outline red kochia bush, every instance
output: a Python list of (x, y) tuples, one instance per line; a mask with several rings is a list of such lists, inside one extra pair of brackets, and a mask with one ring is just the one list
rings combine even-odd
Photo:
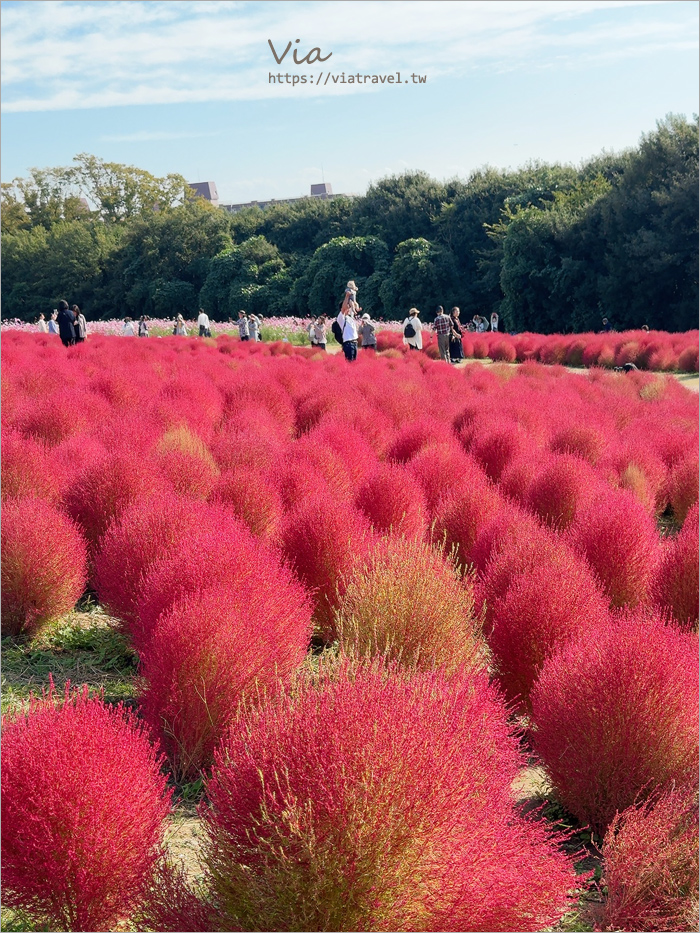
[(136, 500), (145, 498), (160, 488), (160, 482), (151, 465), (138, 452), (128, 449), (123, 451), (111, 452), (99, 459), (88, 464), (68, 489), (64, 501), (67, 512), (82, 526), (91, 549), (96, 550), (100, 538), (114, 519), (129, 505)]
[(66, 515), (46, 501), (38, 499), (7, 500), (2, 511), (1, 539), (2, 559), (1, 580), (2, 635), (34, 634), (44, 622), (70, 611), (82, 594), (86, 584), (86, 545), (80, 530)]
[(699, 464), (697, 452), (687, 456), (678, 463), (672, 467), (669, 479), (669, 499), (677, 522), (682, 525), (689, 510), (698, 500), (698, 482)]
[(281, 530), (280, 542), (283, 552), (303, 581), (312, 591), (315, 603), (314, 620), (323, 638), (330, 643), (336, 636), (334, 614), (347, 577), (357, 563), (369, 552), (374, 540), (369, 523), (363, 514), (349, 502), (336, 500), (329, 493), (310, 497), (289, 515)]
[(456, 559), (461, 567), (465, 568), (471, 563), (472, 549), (481, 530), (504, 506), (504, 502), (499, 495), (496, 488), (475, 464), (475, 469), (467, 474), (465, 483), (457, 482), (454, 488), (442, 501), (435, 515), (434, 534), (436, 542), (442, 543), (447, 551), (455, 550)]
[(654, 802), (631, 807), (615, 817), (608, 830), (603, 843), (605, 874), (603, 881), (608, 888), (599, 929), (607, 931), (682, 931), (698, 929), (698, 804), (696, 787), (671, 789)]
[(391, 531), (407, 538), (422, 537), (427, 529), (428, 517), (426, 502), (420, 485), (404, 466), (391, 463), (380, 463), (359, 488), (355, 497), (355, 504), (367, 517), (378, 532), (383, 533)]
[[(604, 621), (607, 616), (607, 602), (587, 564), (557, 540), (548, 547), (537, 544), (531, 553), (523, 553), (519, 547), (504, 549), (487, 568), (483, 591), (487, 591), (488, 640), (495, 657), (501, 683), (509, 699), (518, 699), (527, 708), (530, 690), (545, 660), (570, 639)], [(510, 578), (499, 594), (491, 584), (493, 579), (505, 576)]]
[(647, 797), (657, 789), (698, 778), (698, 636), (681, 632), (654, 619), (634, 616), (610, 620), (581, 634), (546, 661), (531, 694), (535, 749), (543, 760), (564, 805), (582, 822), (602, 833), (618, 811), (632, 805), (640, 794)]
[(206, 789), (210, 803), (202, 808), (206, 837), (204, 854), (212, 899), (229, 922), (250, 929), (360, 930), (537, 930), (557, 922), (575, 883), (570, 858), (561, 853), (540, 821), (528, 821), (514, 811), (509, 788), (521, 762), (498, 695), (481, 674), (448, 677), (436, 672), (408, 675), (376, 665), (358, 669), (343, 667), (334, 674), (322, 670), (317, 685), (301, 684), (293, 697), (283, 696), (238, 720), (217, 755), (214, 774)]
[(681, 626), (697, 630), (699, 613), (699, 549), (698, 504), (696, 503), (689, 511), (682, 529), (676, 538), (669, 541), (660, 563), (654, 585), (654, 590), (657, 603), (664, 610), (668, 611)]
[(94, 572), (96, 589), (101, 602), (130, 629), (137, 620), (141, 589), (145, 575), (153, 562), (177, 551), (189, 534), (210, 522), (217, 523), (222, 519), (222, 512), (200, 502), (183, 499), (172, 494), (132, 503), (109, 528), (101, 540), (100, 549), (96, 556)]
[(585, 556), (603, 585), (613, 607), (629, 606), (634, 607), (648, 602), (659, 556), (659, 541), (654, 520), (635, 496), (626, 490), (604, 490), (587, 508), (580, 510), (570, 528), (570, 539), (576, 549)]
[(57, 705), (52, 696), (32, 703), (27, 711), (3, 723), (2, 817), (3, 894), (5, 906), (23, 910), (46, 929), (73, 931), (115, 930), (127, 918), (147, 886), (160, 851), (170, 795), (158, 759), (142, 728), (129, 714), (87, 696), (87, 687), (81, 693), (66, 694), (64, 705)]
[(139, 649), (143, 650), (154, 633), (160, 616), (186, 595), (195, 594), (218, 584), (242, 584), (250, 578), (259, 580), (262, 586), (284, 586), (291, 575), (278, 556), (253, 535), (247, 527), (224, 508), (217, 508), (211, 505), (200, 527), (195, 528), (181, 541), (177, 551), (171, 551), (153, 560), (144, 576), (138, 608), (138, 620), (132, 629), (134, 639)]
[(27, 438), (15, 431), (2, 431), (2, 476), (1, 493), (3, 502), (11, 498), (38, 497), (54, 502), (59, 498), (60, 492), (58, 479), (54, 472), (53, 465), (43, 444), (31, 437)]
[(558, 528), (566, 528), (571, 524), (580, 508), (589, 505), (601, 487), (601, 482), (590, 465), (581, 458), (570, 455), (559, 455), (552, 458), (530, 487), (528, 497), (530, 505), (543, 521)]
[(268, 566), (261, 566), (255, 575), (236, 583), (216, 586), (199, 593), (187, 594), (160, 618), (154, 635), (142, 653), (142, 669), (147, 685), (143, 700), (144, 716), (161, 738), (174, 773), (179, 780), (192, 779), (211, 762), (214, 749), (244, 696), (259, 687), (270, 687), (280, 678), (286, 678), (302, 662), (311, 637), (311, 609), (308, 594), (296, 580), (281, 578), (279, 572), (271, 580)]

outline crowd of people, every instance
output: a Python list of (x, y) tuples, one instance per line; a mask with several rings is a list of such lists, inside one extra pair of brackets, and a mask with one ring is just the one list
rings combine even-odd
[[(358, 287), (351, 279), (347, 284), (337, 317), (331, 322), (330, 329), (348, 361), (356, 360), (358, 348), (377, 351), (376, 327), (368, 313), (363, 313), (357, 297)], [(499, 316), (495, 312), (489, 319), (477, 314), (466, 324), (460, 323), (460, 309), (455, 305), (447, 315), (442, 306), (438, 306), (433, 326), (437, 336), (440, 356), (445, 362), (456, 363), (464, 358), (462, 337), (465, 332), (497, 331), (499, 326)], [(71, 307), (62, 299), (48, 321), (40, 314), (37, 323), (40, 332), (58, 334), (66, 347), (85, 341), (87, 335), (87, 321), (76, 304)], [(241, 310), (235, 323), (230, 317), (228, 323), (237, 326), (241, 341), (262, 341), (262, 318), (258, 315)], [(412, 307), (402, 325), (404, 341), (409, 349), (419, 351), (423, 348), (422, 332), (425, 325), (421, 322), (419, 309)], [(329, 317), (324, 314), (309, 323), (307, 333), (312, 346), (325, 351), (328, 341)], [(143, 314), (136, 323), (131, 317), (124, 318), (122, 336), (149, 337), (149, 318)], [(201, 308), (196, 323), (199, 337), (212, 337), (209, 316)], [(173, 336), (189, 336), (188, 328), (182, 314), (177, 314), (172, 332)]]

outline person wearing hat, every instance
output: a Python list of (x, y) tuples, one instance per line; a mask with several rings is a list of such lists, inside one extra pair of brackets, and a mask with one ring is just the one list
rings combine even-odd
[(360, 310), (357, 303), (357, 293), (358, 289), (353, 279), (347, 282), (345, 291), (342, 310), (345, 311), (352, 307), (356, 314)]
[(371, 349), (376, 351), (377, 345), (375, 327), (373, 323), (371, 323), (370, 315), (368, 313), (364, 313), (361, 318), (360, 333), (362, 349)]
[(404, 320), (403, 324), (404, 342), (408, 345), (409, 349), (416, 350), (422, 350), (422, 324), (419, 318), (419, 310), (414, 307), (409, 310), (408, 317)]

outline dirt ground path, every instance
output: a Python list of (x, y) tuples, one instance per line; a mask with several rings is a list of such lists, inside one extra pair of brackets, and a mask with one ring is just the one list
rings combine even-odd
[[(673, 376), (683, 385), (691, 391), (700, 392), (700, 375), (691, 373), (672, 373)], [(470, 359), (466, 359), (456, 364), (456, 367), (461, 369), (471, 364), (480, 363), (487, 366), (496, 365), (491, 359), (487, 358), (482, 360)], [(331, 354), (336, 354), (341, 352), (342, 348), (337, 344), (329, 344), (326, 351)], [(573, 373), (584, 374), (588, 372), (588, 368), (565, 367), (568, 371)], [(520, 365), (519, 364), (499, 364), (502, 365)]]

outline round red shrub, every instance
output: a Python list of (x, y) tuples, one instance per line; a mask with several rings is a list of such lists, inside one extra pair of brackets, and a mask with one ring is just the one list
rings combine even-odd
[(131, 503), (162, 490), (161, 481), (151, 465), (136, 452), (128, 450), (107, 453), (104, 457), (90, 462), (70, 485), (64, 497), (64, 504), (67, 511), (83, 529), (91, 549), (96, 550), (100, 539), (110, 524)]
[(561, 429), (553, 435), (550, 444), (551, 451), (572, 454), (580, 456), (594, 466), (597, 464), (604, 452), (606, 445), (605, 437), (599, 429), (591, 425), (573, 424)]
[(156, 466), (177, 495), (199, 498), (207, 498), (218, 479), (220, 471), (211, 453), (203, 440), (183, 425), (166, 432), (157, 445), (154, 457)]
[(268, 540), (275, 538), (284, 513), (282, 497), (273, 484), (257, 470), (251, 467), (244, 467), (234, 470), (228, 470), (222, 473), (211, 494), (211, 502), (220, 503), (227, 507), (248, 526), (255, 535)]
[(503, 423), (493, 425), (478, 433), (471, 447), (471, 453), (481, 465), (490, 479), (496, 482), (500, 479), (501, 475), (510, 462), (523, 447), (523, 439), (515, 423)]
[(7, 500), (3, 507), (1, 534), (2, 566), (1, 607), (2, 635), (34, 635), (43, 623), (66, 613), (71, 610), (84, 591), (87, 573), (86, 543), (78, 527), (62, 512), (45, 500), (37, 499)]
[(427, 543), (390, 536), (378, 544), (350, 577), (336, 614), (336, 627), (340, 635), (341, 648), (349, 655), (362, 657), (379, 655), (422, 670), (438, 666), (452, 672), (458, 668), (483, 668), (486, 662), (486, 652), (474, 609), (473, 587), (460, 582), (453, 567)]
[(513, 363), (516, 359), (516, 350), (514, 345), (511, 340), (503, 339), (494, 341), (491, 345), (489, 355), (492, 360)]
[[(493, 653), (501, 684), (509, 700), (518, 701), (524, 708), (528, 709), (530, 690), (545, 660), (573, 637), (605, 620), (607, 616), (607, 602), (588, 567), (567, 548), (554, 545), (550, 548), (539, 548), (530, 554), (530, 559), (521, 560), (509, 550), (501, 551), (494, 563), (487, 566), (485, 587), (487, 598), (489, 645)], [(497, 576), (502, 563), (506, 563), (510, 581), (501, 594), (490, 597), (489, 582)]]
[(124, 510), (103, 536), (94, 563), (95, 587), (101, 601), (112, 614), (123, 621), (131, 629), (138, 620), (143, 581), (152, 563), (177, 552), (189, 535), (204, 525), (219, 522), (224, 514), (221, 509), (208, 506), (204, 503), (180, 498), (171, 494), (134, 502)]
[(504, 503), (486, 522), (477, 534), (474, 544), (466, 559), (466, 563), (471, 563), (478, 573), (483, 573), (488, 565), (489, 560), (503, 549), (511, 547), (513, 543), (523, 538), (529, 538), (537, 534), (541, 527), (538, 521), (531, 515), (507, 502), (500, 500)]
[(251, 929), (364, 930), (537, 930), (554, 923), (567, 906), (569, 889), (575, 885), (570, 859), (561, 852), (540, 822), (527, 820), (515, 813), (509, 789), (520, 762), (499, 698), (482, 675), (447, 678), (436, 671), (403, 677), (378, 665), (321, 674), (317, 685), (301, 684), (298, 690), (243, 716), (230, 731), (206, 790), (210, 804), (201, 810), (205, 825), (205, 857), (212, 901), (229, 921)]
[(599, 929), (606, 931), (684, 931), (698, 929), (698, 857), (699, 831), (697, 789), (693, 787), (672, 788), (655, 800), (629, 808), (614, 818), (603, 841), (604, 875), (602, 882), (607, 888)]
[(635, 496), (626, 490), (607, 490), (603, 487), (598, 497), (587, 507), (579, 511), (569, 530), (570, 539), (575, 548), (586, 558), (601, 582), (613, 607), (635, 606), (649, 602), (651, 586), (660, 555), (658, 534), (654, 520)]
[(472, 476), (479, 476), (482, 481), (486, 479), (483, 472), (473, 460), (466, 455), (458, 443), (453, 440), (449, 443), (431, 444), (421, 449), (407, 464), (411, 485), (416, 484), (422, 489), (427, 504), (429, 515), (433, 517), (443, 498), (450, 494), (456, 484), (468, 484)]
[(678, 368), (681, 372), (698, 373), (698, 367), (699, 349), (696, 344), (695, 346), (687, 347), (679, 353), (678, 364)]
[(142, 705), (145, 718), (159, 735), (177, 780), (194, 780), (201, 770), (211, 764), (213, 752), (242, 699), (259, 689), (272, 687), (279, 679), (286, 679), (303, 660), (311, 637), (311, 610), (309, 597), (303, 587), (293, 579), (272, 578), (264, 566), (259, 572), (236, 583), (222, 584), (181, 598), (159, 620), (154, 634), (142, 654), (142, 671), (146, 684)]
[(689, 510), (681, 532), (674, 538), (669, 541), (663, 553), (654, 583), (655, 600), (661, 609), (667, 611), (678, 624), (685, 628), (697, 630), (699, 614), (699, 581), (700, 575), (699, 556), (698, 503)]
[(158, 759), (141, 725), (120, 707), (109, 707), (98, 699), (88, 699), (86, 687), (81, 693), (67, 694), (61, 706), (51, 697), (31, 704), (28, 710), (3, 724), (2, 811), (3, 905), (24, 911), (47, 929), (71, 931), (112, 931), (128, 917), (148, 887), (161, 848), (170, 796)]
[(669, 499), (676, 521), (682, 525), (690, 508), (698, 502), (698, 484), (699, 464), (697, 451), (681, 460), (671, 468), (669, 479)]
[(562, 529), (568, 527), (574, 519), (578, 511), (590, 504), (599, 491), (602, 483), (590, 465), (580, 458), (570, 455), (555, 455), (535, 479), (530, 487), (528, 497), (530, 506), (548, 525)]
[(324, 639), (330, 643), (336, 636), (334, 614), (347, 578), (355, 566), (369, 551), (375, 540), (366, 517), (349, 502), (335, 500), (330, 493), (322, 493), (308, 498), (289, 514), (280, 532), (280, 543), (282, 551), (302, 580), (312, 592), (315, 604), (314, 621)]
[(545, 764), (563, 805), (580, 820), (602, 834), (617, 812), (659, 789), (697, 779), (698, 759), (698, 641), (696, 635), (684, 633), (657, 620), (641, 617), (610, 619), (593, 630), (589, 629), (567, 644), (545, 663), (531, 693), (535, 748)]
[(42, 498), (54, 502), (61, 496), (58, 480), (54, 472), (53, 465), (44, 445), (31, 437), (25, 438), (17, 431), (3, 430), (2, 435), (2, 476), (1, 493), (3, 502), (7, 499), (30, 497)]
[(480, 532), (505, 504), (496, 490), (482, 471), (480, 478), (477, 472), (470, 473), (465, 484), (459, 483), (441, 502), (435, 516), (434, 535), (435, 540), (443, 544), (447, 551), (454, 550), (458, 564), (465, 569), (470, 565), (472, 558), (472, 550)]
[(402, 463), (407, 462), (423, 448), (431, 443), (439, 443), (449, 439), (449, 433), (445, 426), (438, 423), (433, 419), (422, 418), (402, 427), (397, 433), (387, 452), (387, 458)]
[(261, 586), (284, 586), (292, 574), (280, 561), (279, 557), (249, 530), (247, 526), (225, 508), (211, 503), (199, 527), (192, 528), (187, 536), (181, 539), (176, 550), (172, 549), (152, 560), (142, 578), (141, 593), (137, 609), (139, 620), (131, 627), (134, 639), (141, 652), (146, 647), (156, 628), (160, 616), (186, 595), (195, 594), (217, 584), (242, 583), (249, 578), (259, 579)]
[(359, 488), (355, 497), (355, 504), (367, 517), (377, 532), (398, 534), (408, 538), (420, 538), (425, 534), (428, 524), (428, 513), (423, 491), (405, 467), (391, 463), (379, 463)]

